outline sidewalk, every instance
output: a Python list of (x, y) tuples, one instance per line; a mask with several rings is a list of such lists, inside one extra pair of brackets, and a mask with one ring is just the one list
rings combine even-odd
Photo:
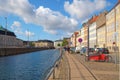
[(119, 75), (120, 64), (119, 67), (117, 63), (117, 65), (113, 63), (101, 62), (96, 62), (90, 61), (86, 62), (84, 58), (84, 56), (82, 56), (79, 54), (73, 54), (73, 56), (77, 58), (77, 59), (83, 63), (85, 64), (83, 65), (86, 65), (92, 72), (93, 73), (97, 76), (98, 79), (99, 77), (99, 80), (120, 80)]
[(70, 74), (71, 78), (70, 80), (96, 80), (96, 77), (95, 77), (88, 71), (84, 65), (79, 62), (80, 61), (75, 58), (77, 57), (75, 57), (71, 54), (66, 54), (70, 67), (70, 71), (71, 75)]
[[(79, 54), (68, 54), (66, 52), (64, 56), (63, 54), (63, 59), (62, 59), (60, 64), (59, 67), (60, 68), (56, 68), (56, 72), (55, 75), (56, 75), (54, 79), (52, 78), (52, 74), (49, 80), (119, 80), (119, 74), (118, 67), (116, 70), (116, 65), (114, 63), (98, 62), (89, 61), (87, 62), (85, 61), (84, 56), (82, 56)], [(92, 74), (82, 65), (83, 63), (92, 73)]]

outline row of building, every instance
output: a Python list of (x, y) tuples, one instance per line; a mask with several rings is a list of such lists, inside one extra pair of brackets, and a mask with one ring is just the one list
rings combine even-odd
[[(81, 29), (77, 31), (74, 32), (70, 38), (70, 40), (72, 44), (70, 44), (71, 47), (82, 46), (86, 46), (87, 48), (88, 44), (90, 48), (100, 47), (101, 48), (108, 48), (111, 52), (113, 51), (115, 46), (116, 46), (116, 48), (120, 50), (120, 0), (118, 2), (109, 12), (105, 11), (101, 13), (98, 15), (93, 16), (93, 17), (83, 24)], [(80, 43), (79, 39), (83, 40)]]

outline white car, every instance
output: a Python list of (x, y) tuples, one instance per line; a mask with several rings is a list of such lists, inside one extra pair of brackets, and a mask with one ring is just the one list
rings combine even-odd
[(81, 48), (82, 47), (78, 46), (75, 48), (75, 52), (78, 53), (79, 53)]

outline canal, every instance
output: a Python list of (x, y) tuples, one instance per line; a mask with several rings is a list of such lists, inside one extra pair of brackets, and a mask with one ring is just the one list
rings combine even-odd
[(53, 65), (55, 61), (59, 58), (60, 54), (58, 50), (54, 50), (54, 49), (52, 50), (47, 50), (34, 52), (23, 54), (11, 56), (3, 57), (0, 58), (0, 80), (44, 80), (44, 78), (47, 72)]

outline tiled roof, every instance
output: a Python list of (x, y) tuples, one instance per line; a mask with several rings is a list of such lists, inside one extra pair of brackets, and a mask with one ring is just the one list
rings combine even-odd
[(89, 21), (90, 25), (91, 24), (97, 20), (98, 16), (93, 16)]

